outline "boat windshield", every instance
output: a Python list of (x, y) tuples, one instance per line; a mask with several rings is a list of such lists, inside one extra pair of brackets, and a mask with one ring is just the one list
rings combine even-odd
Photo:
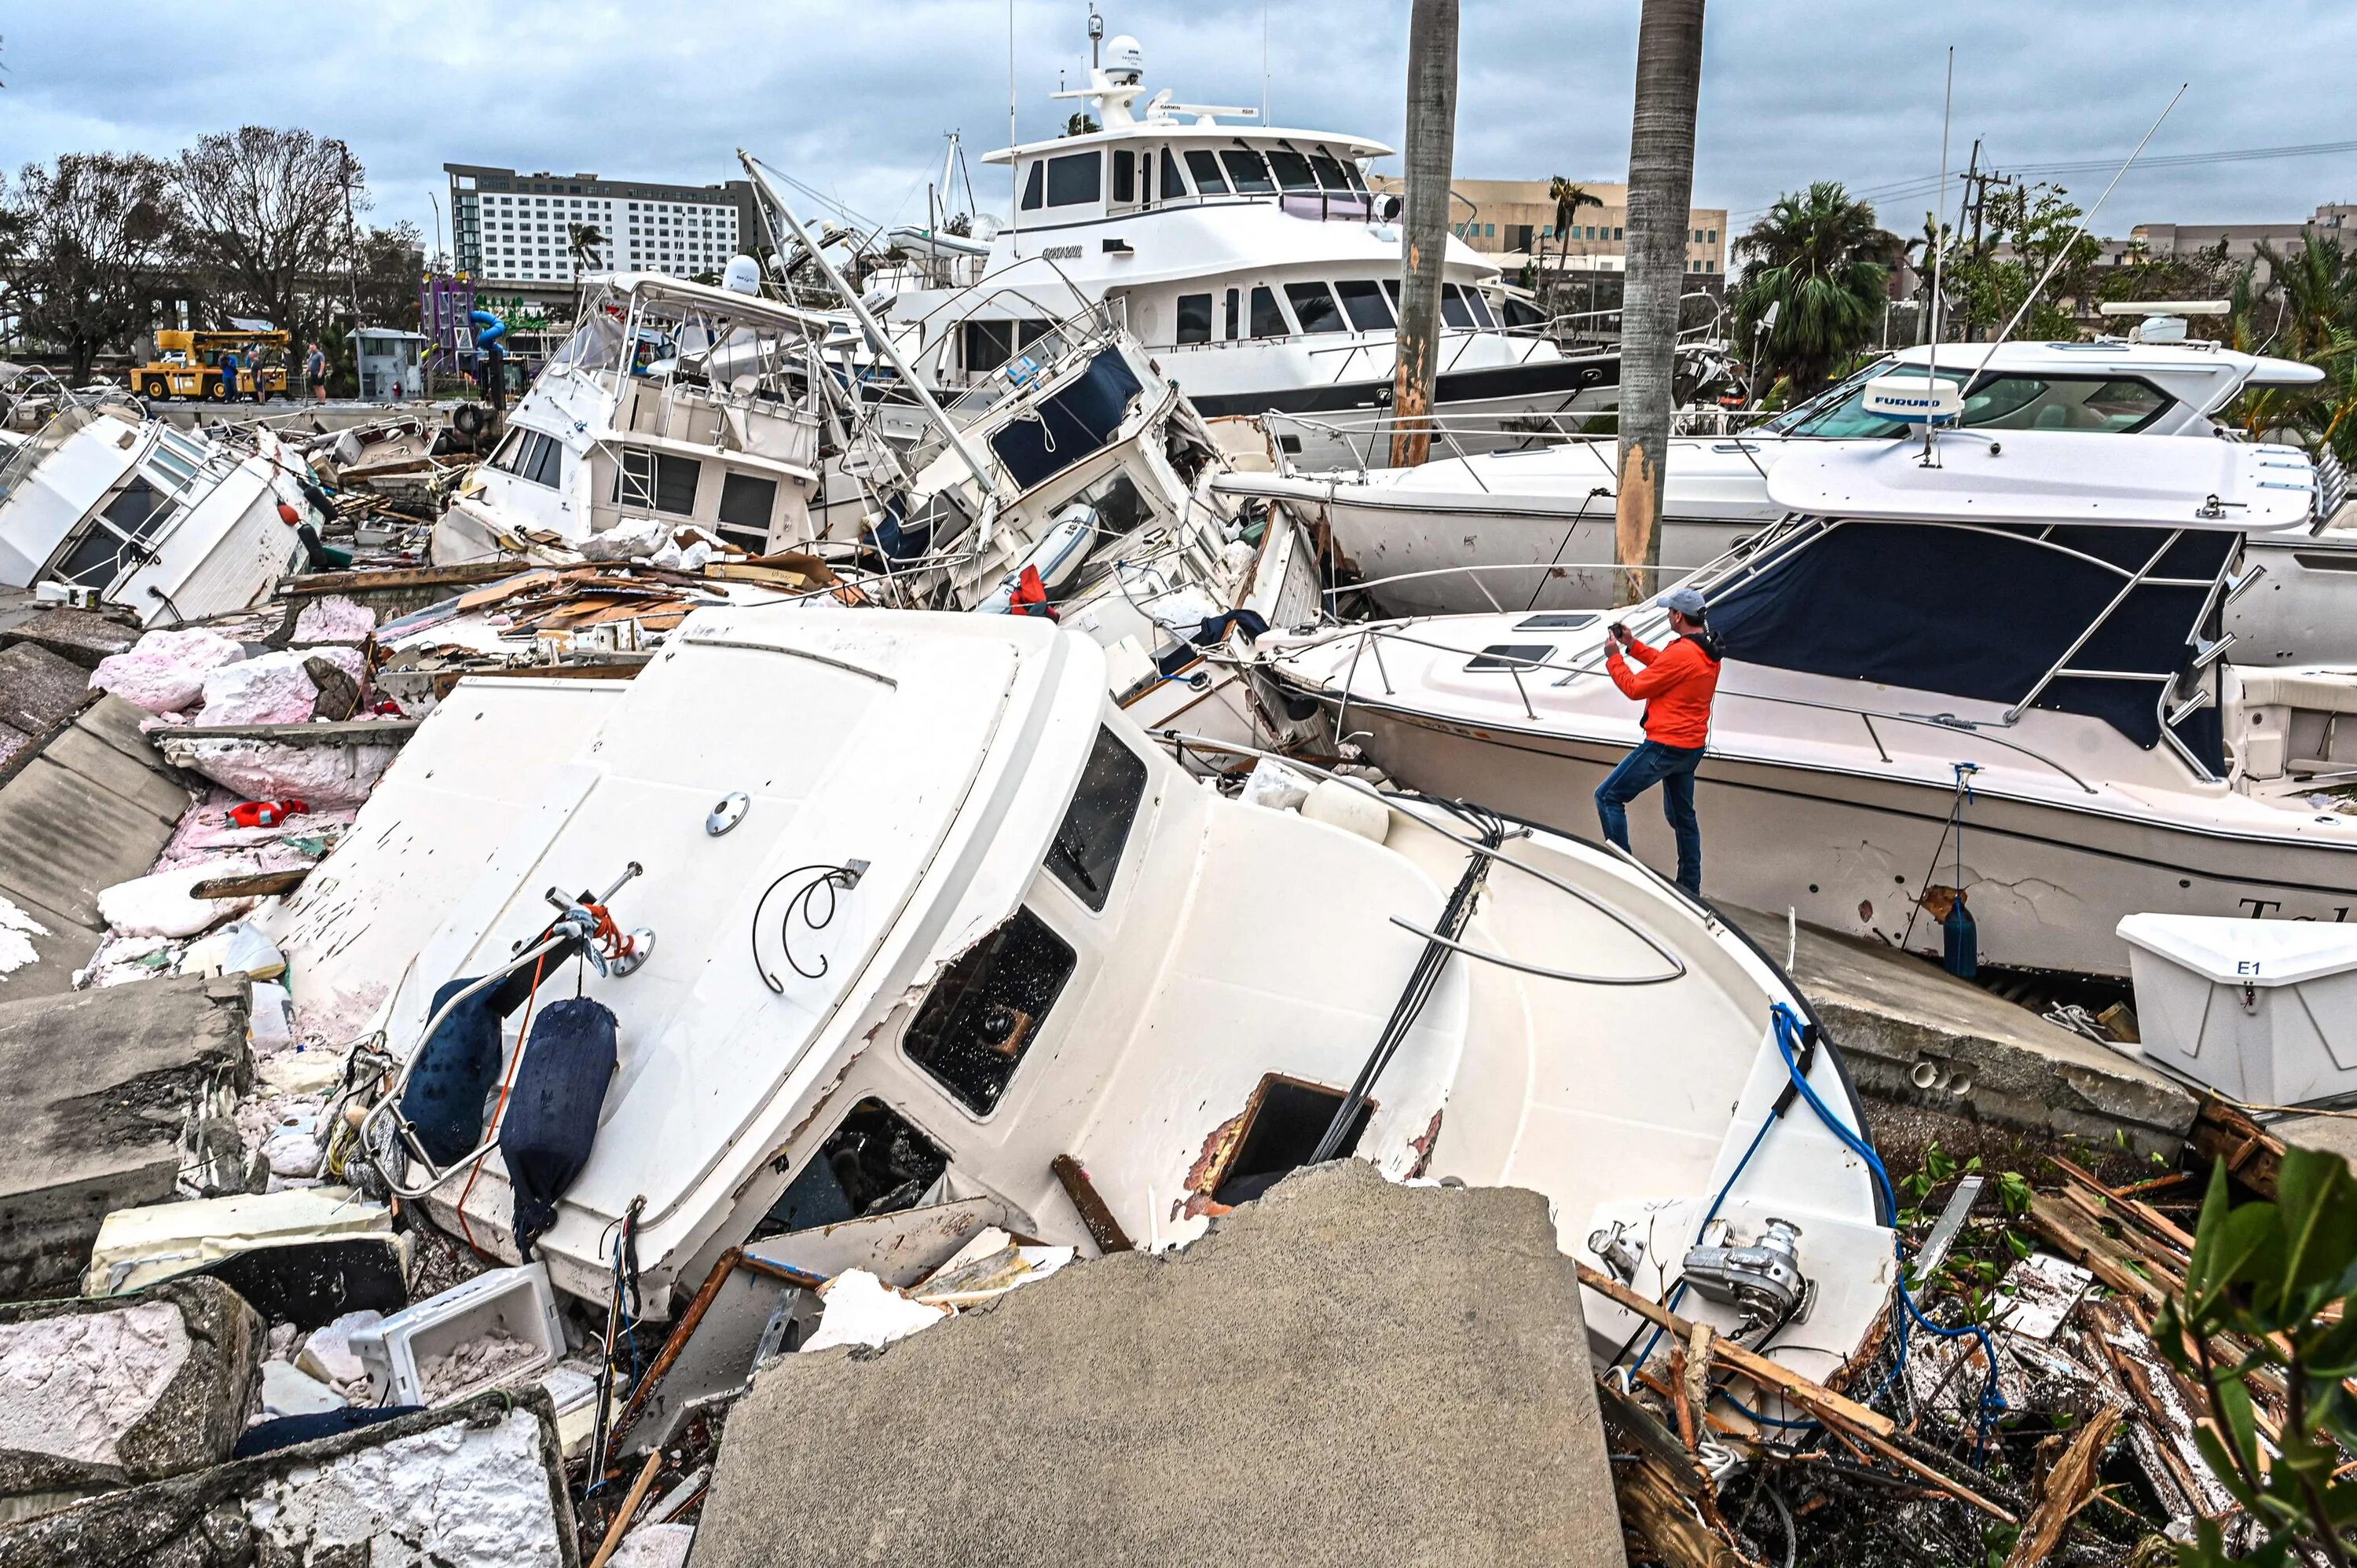
[[(1996, 429), (2042, 429), (2127, 435), (2148, 427), (2175, 402), (2142, 379), (2114, 376), (2067, 376), (2013, 372), (1975, 375), (1968, 368), (1939, 368), (1940, 378), (1960, 387), (1972, 381), (1961, 421), (1964, 425)], [(1904, 423), (1865, 411), (1866, 384), (1875, 377), (1898, 372), (1898, 361), (1888, 358), (1866, 368), (1816, 398), (1769, 421), (1764, 429), (1774, 434), (1829, 438), (1897, 437), (1911, 429)]]

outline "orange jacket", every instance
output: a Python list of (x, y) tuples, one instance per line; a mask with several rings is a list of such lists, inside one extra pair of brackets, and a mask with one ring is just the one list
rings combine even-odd
[(1614, 647), (1608, 650), (1607, 670), (1620, 691), (1630, 698), (1647, 702), (1642, 722), (1646, 737), (1662, 745), (1683, 748), (1702, 747), (1707, 741), (1711, 708), (1721, 664), (1693, 638), (1680, 637), (1663, 650), (1632, 640), (1629, 652), (1644, 669), (1633, 671)]

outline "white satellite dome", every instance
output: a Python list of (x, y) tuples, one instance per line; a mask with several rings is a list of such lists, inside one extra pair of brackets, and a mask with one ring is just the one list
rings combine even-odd
[(730, 291), (748, 295), (758, 295), (760, 291), (760, 269), (759, 262), (752, 256), (739, 253), (730, 259), (723, 274), (722, 286)]
[(1135, 85), (1143, 80), (1143, 50), (1137, 39), (1126, 34), (1114, 37), (1105, 46), (1103, 69), (1109, 80), (1119, 84)]

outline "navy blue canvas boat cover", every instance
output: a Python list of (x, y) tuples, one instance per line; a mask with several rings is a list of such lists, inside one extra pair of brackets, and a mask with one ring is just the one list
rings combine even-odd
[[(2045, 686), (2033, 705), (2100, 718), (2147, 749), (2159, 743), (2169, 680), (2189, 665), (2213, 583), (2240, 538), (2230, 531), (2186, 531), (2120, 526), (1956, 526), (1914, 522), (1845, 521), (1796, 540), (1760, 572), (1711, 594), (1709, 620), (1731, 659), (1831, 677), (1860, 680), (2010, 705), (2022, 701), (2067, 653), (2069, 669), (2147, 676), (2127, 680), (2060, 675)], [(2220, 718), (2214, 703), (2177, 725), (2175, 736), (2213, 776), (2224, 771)], [(2148, 575), (2105, 614), (2130, 579), (2098, 562), (2136, 573), (2155, 560)], [(2072, 645), (2093, 623), (2101, 623), (2075, 653)]]
[(1031, 415), (1018, 415), (988, 437), (992, 447), (1021, 490), (1028, 490), (1105, 446), (1143, 387), (1119, 350), (1108, 348), (1099, 352), (1077, 379), (1035, 405)]

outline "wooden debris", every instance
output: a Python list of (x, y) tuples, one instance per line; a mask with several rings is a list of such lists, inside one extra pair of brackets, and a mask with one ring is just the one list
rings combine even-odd
[(2047, 1194), (2032, 1192), (2026, 1216), (2032, 1228), (2059, 1253), (2092, 1272), (2105, 1285), (2157, 1310), (2166, 1298), (2162, 1289), (2136, 1266), (2141, 1262), (2116, 1241), (2104, 1234), (2099, 1224), (2078, 1208)]
[(2045, 1477), (2030, 1515), (2006, 1562), (2005, 1568), (2034, 1568), (2050, 1559), (2073, 1516), (2084, 1503), (2096, 1482), (2099, 1464), (2122, 1423), (2119, 1410), (2107, 1407), (2095, 1412), (2080, 1430), (2064, 1454)]
[(305, 574), (283, 579), (276, 589), (281, 596), (298, 596), (415, 587), (455, 586), (489, 582), (516, 575), (518, 567), (514, 561), (468, 564), (445, 567), (428, 566)]
[(1631, 1555), (1677, 1568), (1754, 1568), (1706, 1517), (1711, 1485), (1689, 1455), (1651, 1412), (1608, 1380), (1598, 1384), (1599, 1409), (1616, 1450), (1612, 1469), (1617, 1498), (1625, 1530), (1633, 1538)]
[(249, 875), (211, 878), (196, 882), (189, 890), (190, 897), (202, 899), (240, 899), (279, 896), (298, 888), (311, 873), (312, 866), (296, 868)]
[(2229, 1174), (2265, 1198), (2273, 1199), (2285, 1145), (2236, 1106), (2212, 1094), (2205, 1094), (2188, 1138), (2196, 1151), (2206, 1159), (2225, 1162)]
[(1102, 1254), (1134, 1251), (1134, 1245), (1077, 1159), (1068, 1154), (1056, 1155), (1050, 1167)]
[(412, 719), (357, 719), (346, 721), (234, 725), (192, 725), (156, 730), (151, 737), (161, 744), (202, 740), (253, 740), (290, 746), (320, 746), (400, 745), (405, 742), (422, 721)]

